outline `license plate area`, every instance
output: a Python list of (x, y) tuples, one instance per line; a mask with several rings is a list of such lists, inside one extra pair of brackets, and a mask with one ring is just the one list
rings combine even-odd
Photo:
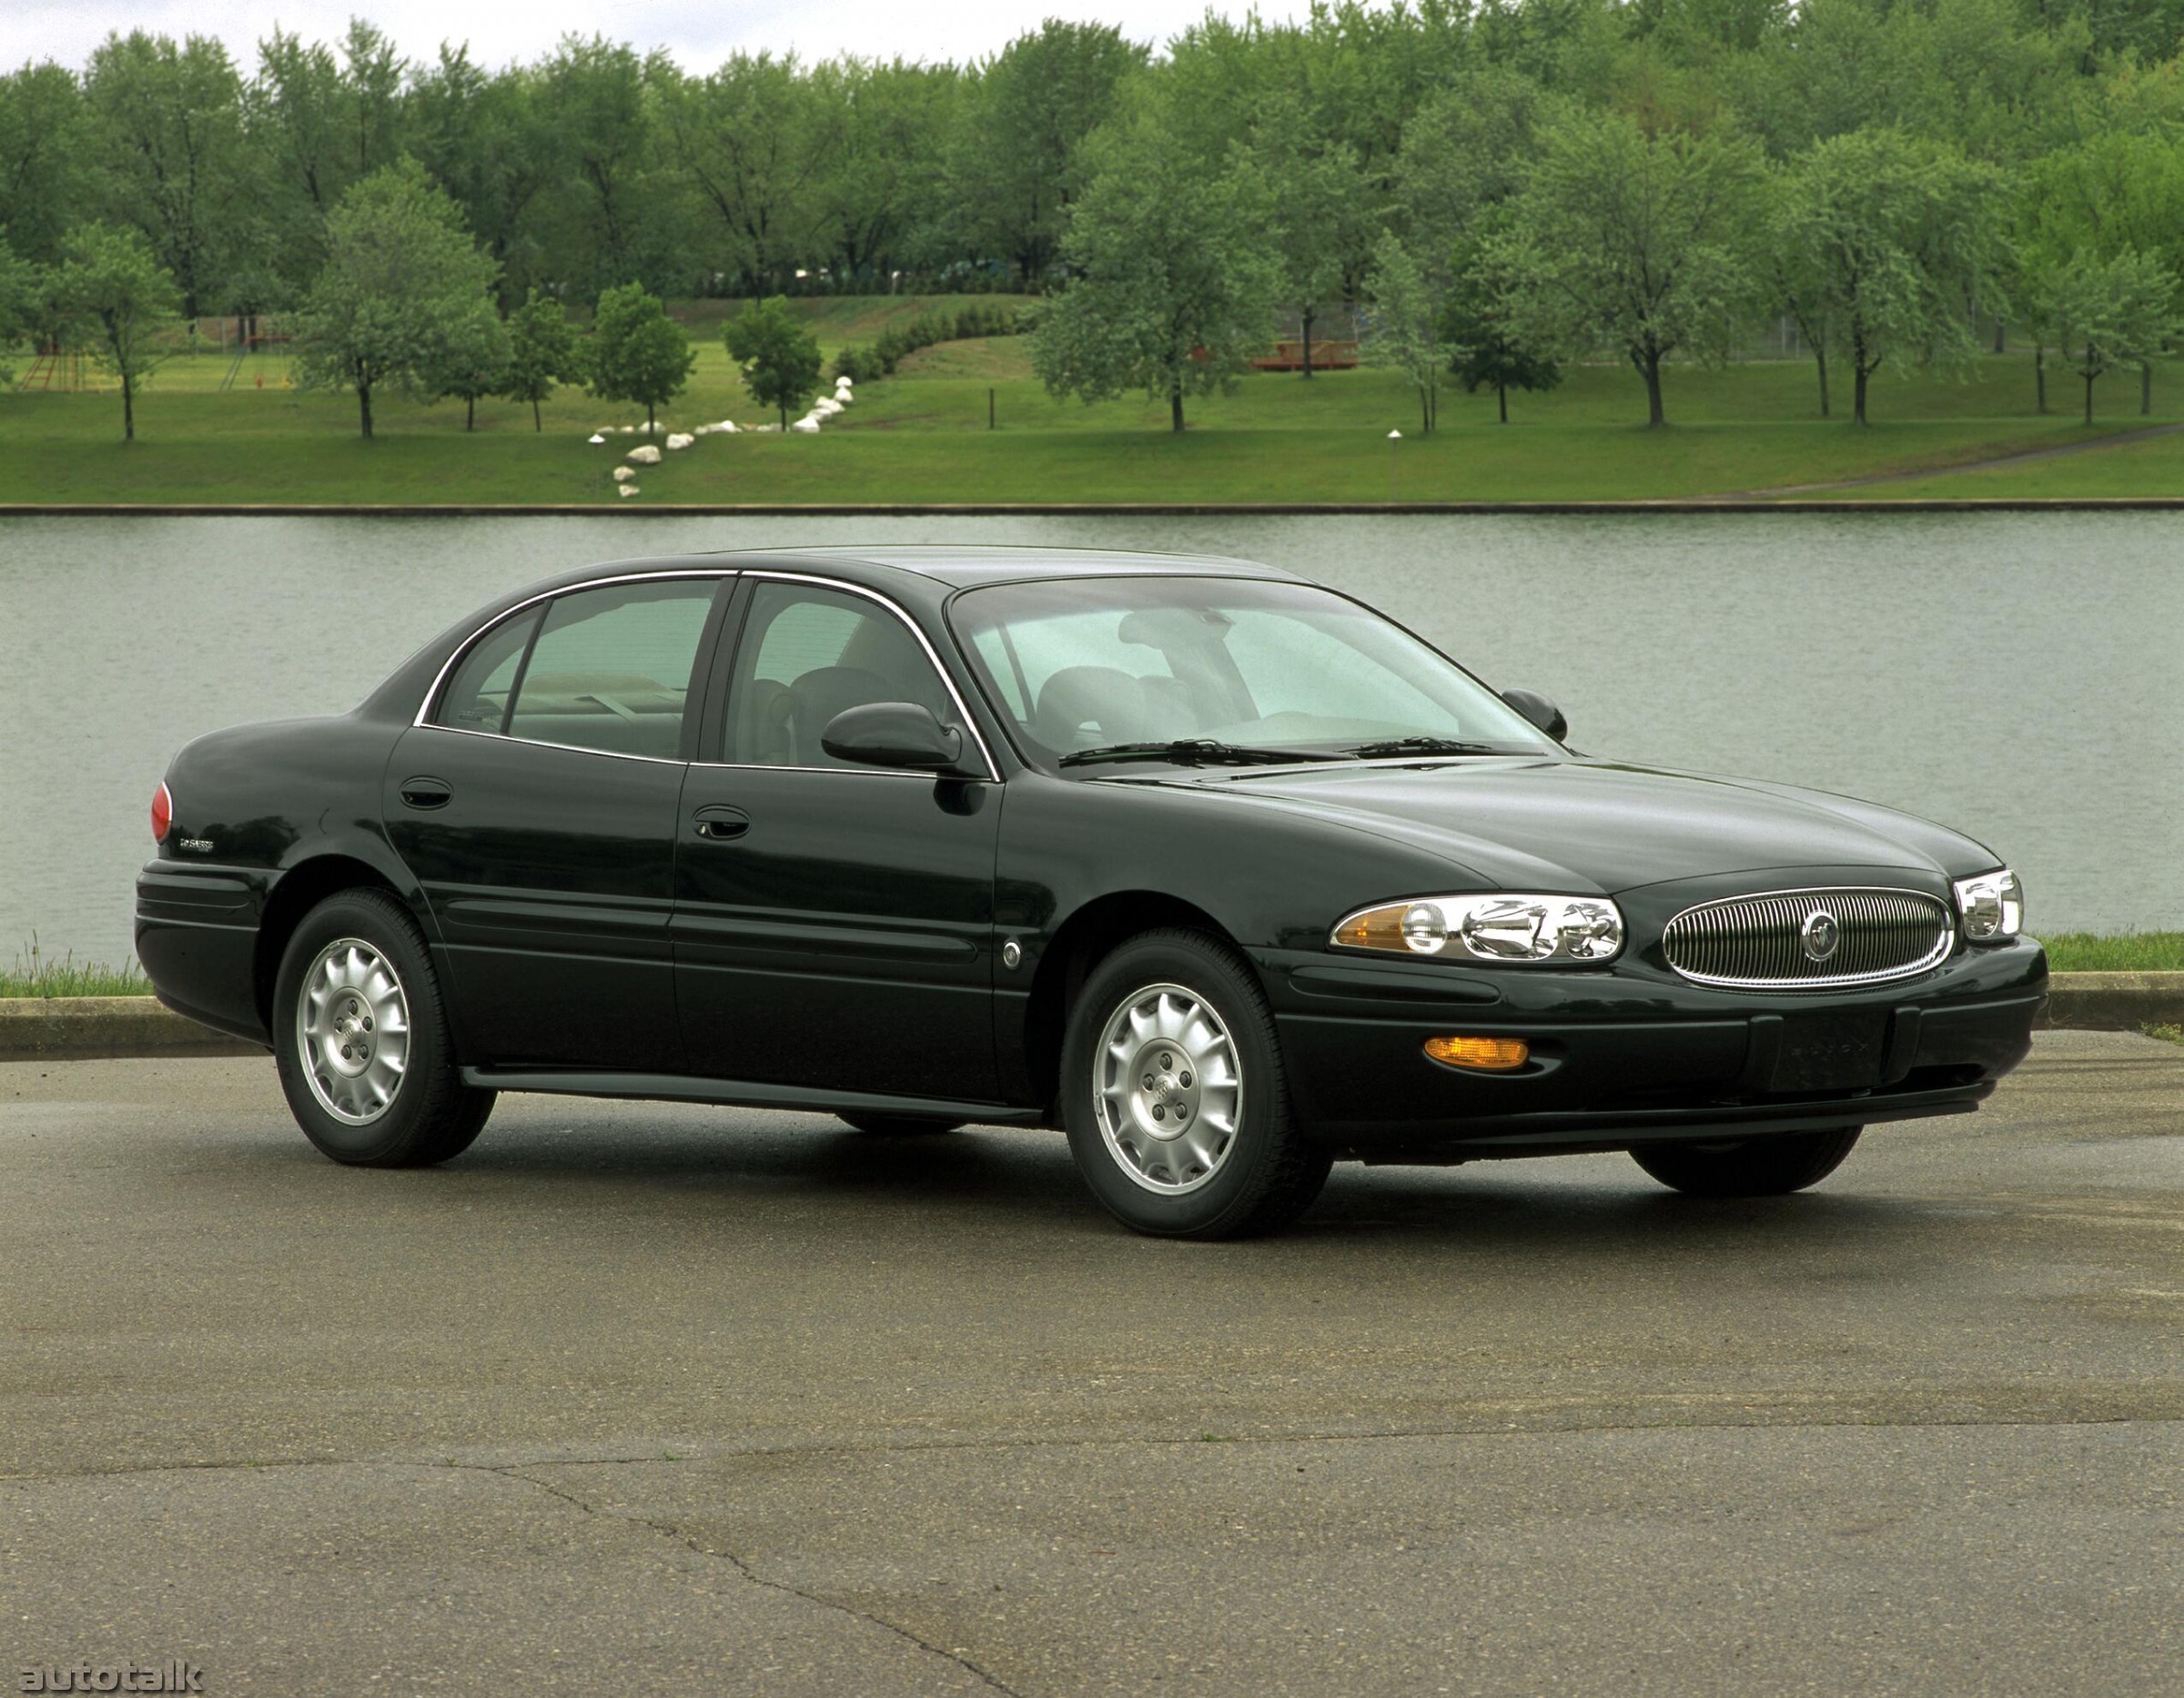
[(1780, 1093), (1868, 1088), (1879, 1084), (1886, 1046), (1886, 1014), (1879, 1012), (1856, 1011), (1795, 1014), (1785, 1016), (1781, 1041), (1768, 1089)]

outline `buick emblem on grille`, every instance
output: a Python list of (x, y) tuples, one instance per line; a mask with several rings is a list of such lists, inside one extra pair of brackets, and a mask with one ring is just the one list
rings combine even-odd
[(1802, 946), (1806, 956), (1815, 964), (1826, 962), (1835, 954), (1841, 941), (1840, 926), (1835, 915), (1824, 909), (1815, 909), (1805, 921), (1801, 929)]

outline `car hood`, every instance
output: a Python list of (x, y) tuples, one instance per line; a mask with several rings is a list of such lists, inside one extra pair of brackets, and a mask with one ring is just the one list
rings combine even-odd
[(1503, 758), (1338, 764), (1285, 769), (1207, 770), (1162, 779), (1242, 801), (1292, 809), (1437, 853), (1489, 887), (1614, 893), (1669, 881), (1800, 868), (1899, 869), (1936, 876), (1963, 876), (1997, 864), (1991, 854), (1969, 838), (1906, 814), (1847, 798), (1784, 785), (1584, 759)]

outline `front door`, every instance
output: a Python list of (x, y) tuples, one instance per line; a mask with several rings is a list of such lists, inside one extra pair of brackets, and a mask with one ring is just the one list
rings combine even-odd
[(1000, 784), (880, 771), (841, 762), (820, 747), (824, 723), (845, 708), (873, 702), (919, 702), (950, 725), (967, 721), (919, 637), (886, 603), (800, 581), (749, 581), (723, 713), (683, 784), (675, 863), (677, 988), (684, 1045), (693, 1073), (724, 1079), (985, 1102), (996, 1096), (992, 1026), (993, 882), (1002, 792)]
[(693, 721), (686, 704), (721, 580), (686, 576), (580, 590), (516, 613), (471, 644), (425, 723), (403, 734), (386, 773), (383, 808), (390, 839), (421, 884), (436, 922), (459, 1055), (470, 1064), (676, 1073), (684, 1064), (675, 1020), (669, 916), (672, 906), (676, 821)]

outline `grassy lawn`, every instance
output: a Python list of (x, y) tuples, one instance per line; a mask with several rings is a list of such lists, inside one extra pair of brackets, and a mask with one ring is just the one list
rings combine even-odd
[[(2070, 413), (2036, 414), (2029, 356), (1988, 357), (1963, 381), (1885, 374), (1875, 382), (1870, 428), (1816, 417), (1812, 367), (1794, 360), (1669, 373), (1667, 430), (1639, 429), (1643, 392), (1627, 369), (1577, 367), (1552, 394), (1512, 397), (1512, 425), (1496, 424), (1491, 396), (1444, 395), (1438, 432), (1421, 435), (1416, 399), (1400, 378), (1378, 371), (1250, 375), (1227, 395), (1191, 399), (1184, 436), (1168, 433), (1165, 405), (1133, 397), (1092, 406), (1050, 398), (1031, 376), (1023, 338), (944, 344), (912, 357), (818, 437), (711, 436), (641, 475), (633, 509), (658, 502), (870, 502), (1560, 500), (1719, 496), (1930, 472), (1841, 495), (2184, 494), (2184, 432), (1994, 471), (1951, 470), (2004, 456), (2067, 447), (2184, 419), (2184, 369), (2158, 369), (2152, 418), (2140, 418), (2134, 379), (2106, 379), (2099, 421), (2090, 431)], [(254, 356), (225, 391), (229, 361), (216, 352), (175, 359), (157, 373), (137, 406), (139, 441), (122, 445), (116, 394), (0, 391), (0, 502), (618, 503), (609, 472), (638, 438), (587, 446), (592, 430), (641, 421), (642, 413), (563, 390), (534, 434), (528, 409), (489, 400), (466, 435), (461, 405), (375, 398), (379, 439), (359, 439), (353, 397), (293, 390), (283, 358)], [(720, 419), (763, 423), (717, 338), (725, 302), (679, 308), (700, 340), (691, 390), (662, 414), (672, 429)], [(826, 349), (875, 336), (888, 318), (983, 298), (800, 302)]]
[(2135, 933), (2111, 935), (2072, 934), (2043, 937), (2053, 971), (2184, 971), (2184, 933)]

